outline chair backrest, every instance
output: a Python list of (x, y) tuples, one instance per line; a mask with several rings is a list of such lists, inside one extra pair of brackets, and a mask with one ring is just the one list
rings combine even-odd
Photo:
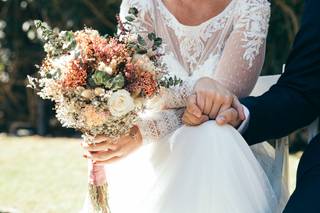
[(318, 129), (319, 125), (319, 118), (317, 119), (312, 123), (308, 126), (308, 141), (306, 142), (310, 143), (313, 138), (319, 133)]
[[(289, 137), (287, 136), (282, 138), (275, 141), (275, 160), (273, 164), (273, 178), (271, 182), (274, 190), (277, 195), (283, 195), (284, 198), (289, 196), (288, 186), (289, 180), (289, 164), (288, 166), (289, 158)], [(280, 76), (281, 75), (271, 75), (269, 76), (263, 76), (259, 77), (257, 82), (252, 92), (251, 91), (251, 96), (259, 96), (268, 91), (272, 85), (276, 84)]]
[(259, 77), (257, 82), (252, 92), (251, 91), (251, 96), (257, 96), (261, 95), (267, 91), (269, 90), (272, 85), (276, 84), (276, 83), (280, 77), (280, 75), (271, 75), (267, 76), (263, 76)]

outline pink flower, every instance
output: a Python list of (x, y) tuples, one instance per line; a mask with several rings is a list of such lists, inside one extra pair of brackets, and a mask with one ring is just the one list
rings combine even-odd
[(87, 127), (95, 127), (102, 126), (107, 120), (110, 115), (110, 114), (104, 111), (97, 111), (94, 106), (90, 105), (89, 105), (85, 107), (83, 111), (83, 115), (84, 121)]

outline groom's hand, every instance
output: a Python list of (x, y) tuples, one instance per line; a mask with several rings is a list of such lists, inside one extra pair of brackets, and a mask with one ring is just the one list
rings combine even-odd
[(190, 96), (187, 102), (187, 107), (182, 120), (187, 125), (198, 125), (210, 119), (216, 119), (218, 114), (224, 112), (232, 107), (236, 110), (238, 115), (241, 120), (245, 119), (243, 108), (236, 97), (226, 89), (218, 82), (212, 79), (208, 78), (200, 78), (196, 84), (194, 90), (195, 95)]
[(244, 120), (239, 117), (239, 114), (236, 109), (232, 108), (230, 108), (224, 111), (219, 113), (216, 119), (216, 122), (217, 124), (222, 126), (223, 125), (228, 124), (236, 128), (238, 128)]
[(233, 103), (231, 108), (222, 111), (221, 110), (217, 116), (216, 121), (218, 125), (223, 125), (227, 124), (231, 125), (237, 129), (246, 118), (242, 118), (239, 113), (237, 109), (242, 108), (244, 108), (243, 107), (237, 98), (236, 98)]
[(186, 109), (185, 111), (182, 118), (183, 123), (190, 126), (194, 126), (199, 125), (209, 120), (209, 116), (207, 115), (202, 114), (202, 113), (201, 109), (197, 106), (197, 100), (196, 95), (192, 95), (188, 98), (187, 103)]

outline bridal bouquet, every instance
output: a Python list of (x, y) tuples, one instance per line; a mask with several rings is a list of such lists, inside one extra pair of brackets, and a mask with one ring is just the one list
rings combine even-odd
[[(37, 90), (41, 98), (52, 100), (55, 104), (56, 116), (64, 127), (73, 128), (82, 132), (88, 143), (92, 142), (94, 137), (101, 134), (111, 137), (117, 137), (124, 134), (128, 134), (130, 129), (134, 126), (138, 118), (138, 114), (144, 107), (147, 101), (159, 94), (160, 88), (174, 86), (180, 84), (181, 80), (167, 76), (165, 66), (161, 61), (161, 39), (151, 32), (144, 37), (139, 34), (139, 30), (133, 26), (139, 11), (135, 8), (130, 8), (126, 21), (122, 23), (118, 17), (119, 33), (114, 36), (102, 36), (95, 30), (88, 28), (78, 31), (63, 31), (59, 32), (52, 30), (40, 21), (35, 21), (35, 26), (42, 35), (46, 56), (39, 68), (39, 75), (36, 79), (28, 76), (29, 86)], [(110, 212), (106, 196), (107, 186), (103, 167), (91, 163), (89, 169), (89, 193), (91, 202), (95, 212)]]

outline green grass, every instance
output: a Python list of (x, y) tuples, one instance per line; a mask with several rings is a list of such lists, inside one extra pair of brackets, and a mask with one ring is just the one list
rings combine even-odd
[(0, 213), (2, 208), (13, 208), (20, 212), (55, 213), (61, 213), (65, 212), (70, 213), (79, 211), (82, 205), (86, 192), (87, 181), (86, 174), (86, 162), (82, 157), (82, 151), (79, 142), (81, 140), (61, 138), (52, 139), (37, 137), (27, 137), (21, 138), (0, 136)]
[[(86, 174), (87, 174), (86, 162), (82, 157), (82, 151), (80, 145), (80, 139), (54, 138), (28, 137), (21, 138), (13, 137), (0, 136), (0, 213), (3, 208), (11, 208), (16, 209), (20, 212), (45, 213), (72, 213), (80, 210), (86, 194), (87, 180)], [(297, 166), (301, 153), (290, 156), (290, 191), (292, 192), (295, 186), (295, 174)]]

